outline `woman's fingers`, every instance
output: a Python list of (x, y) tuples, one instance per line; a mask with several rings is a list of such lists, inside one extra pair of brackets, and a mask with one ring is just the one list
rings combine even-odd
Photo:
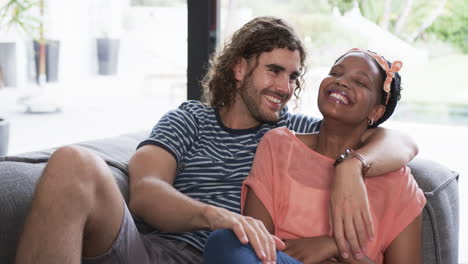
[(365, 227), (365, 224), (361, 216), (361, 212), (359, 212), (354, 216), (353, 220), (354, 224), (354, 228), (356, 232), (358, 241), (358, 246), (360, 249), (362, 254), (363, 252), (364, 254), (365, 248), (366, 248), (368, 239), (367, 234)]
[(358, 238), (355, 231), (354, 219), (352, 218), (345, 218), (344, 221), (344, 230), (346, 239), (349, 243), (351, 250), (353, 254), (356, 259), (361, 259), (362, 257), (362, 252), (359, 243)]
[(372, 218), (370, 214), (370, 209), (369, 211), (368, 205), (366, 209), (362, 214), (362, 215), (366, 228), (368, 239), (372, 241), (373, 240), (375, 235), (374, 230), (374, 228)]
[(343, 259), (347, 259), (348, 258), (350, 253), (347, 246), (347, 242), (344, 233), (343, 220), (341, 217), (341, 215), (336, 212), (335, 212), (333, 216), (334, 237), (339, 251)]

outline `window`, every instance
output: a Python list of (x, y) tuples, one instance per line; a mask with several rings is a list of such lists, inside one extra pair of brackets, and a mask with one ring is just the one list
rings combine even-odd
[[(393, 116), (383, 126), (403, 131), (412, 136), (419, 145), (420, 151), (418, 158), (426, 158), (442, 163), (463, 175), (468, 175), (468, 166), (462, 151), (468, 148), (468, 84), (464, 79), (468, 59), (467, 28), (468, 22), (465, 15), (468, 10), (468, 2), (459, 0), (437, 1), (386, 1), (392, 3), (385, 13), (384, 1), (307, 1), (283, 0), (245, 1), (221, 0), (221, 38), (228, 36), (246, 22), (257, 16), (272, 15), (284, 18), (294, 26), (303, 39), (308, 50), (309, 57), (305, 91), (301, 95), (300, 102), (290, 102), (290, 108), (302, 113), (320, 117), (316, 104), (316, 96), (319, 84), (333, 63), (341, 54), (354, 47), (372, 50), (385, 55), (390, 60), (401, 59), (404, 64), (402, 71), (402, 98)], [(468, 226), (464, 224), (468, 218), (468, 211), (466, 207), (468, 196), (460, 192), (460, 262), (468, 262), (468, 253), (461, 250), (468, 245)], [(459, 184), (461, 190), (468, 187), (467, 179), (460, 178)]]

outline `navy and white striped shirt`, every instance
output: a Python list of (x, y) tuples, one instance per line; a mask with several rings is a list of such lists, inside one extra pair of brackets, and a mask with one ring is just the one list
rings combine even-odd
[[(262, 124), (255, 128), (238, 130), (231, 129), (224, 126), (216, 109), (207, 106), (198, 101), (186, 101), (177, 109), (169, 112), (163, 116), (153, 129), (149, 138), (140, 143), (138, 147), (149, 144), (158, 146), (166, 150), (173, 155), (177, 162), (177, 173), (174, 184), (175, 188), (186, 195), (205, 203), (225, 208), (236, 213), (240, 213), (240, 192), (242, 182), (249, 174), (257, 146), (264, 134), (274, 128), (285, 126), (299, 133), (308, 133), (317, 131), (320, 123), (319, 119), (290, 113), (285, 108), (280, 115), (280, 119), (276, 125)], [(202, 251), (210, 231), (202, 230), (193, 232), (179, 233), (154, 232), (158, 235), (170, 239), (182, 240)]]

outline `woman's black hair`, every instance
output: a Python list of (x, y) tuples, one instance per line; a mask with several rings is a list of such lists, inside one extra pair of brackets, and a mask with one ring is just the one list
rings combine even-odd
[[(369, 125), (369, 128), (374, 128), (376, 127), (388, 119), (393, 113), (397, 105), (397, 103), (401, 98), (401, 78), (400, 74), (396, 71), (392, 80), (390, 88), (390, 95), (387, 104), (385, 104), (386, 100), (387, 92), (382, 92), (380, 103), (386, 107), (385, 111), (381, 118), (376, 121), (371, 125)], [(379, 70), (382, 75), (384, 82), (387, 76), (386, 72), (379, 66)], [(386, 61), (391, 68), (391, 63), (382, 56)], [(383, 82), (382, 85), (383, 88)]]

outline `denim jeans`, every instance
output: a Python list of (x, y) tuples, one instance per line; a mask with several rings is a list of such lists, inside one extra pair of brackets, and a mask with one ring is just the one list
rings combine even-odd
[[(230, 230), (225, 229), (221, 229), (213, 232), (209, 237), (204, 249), (204, 264), (217, 264), (221, 263), (226, 264), (243, 264), (262, 263), (260, 259), (258, 259), (253, 249), (249, 244), (245, 245), (240, 242), (234, 233)], [(277, 264), (303, 264), (301, 262), (280, 251), (277, 251)]]

